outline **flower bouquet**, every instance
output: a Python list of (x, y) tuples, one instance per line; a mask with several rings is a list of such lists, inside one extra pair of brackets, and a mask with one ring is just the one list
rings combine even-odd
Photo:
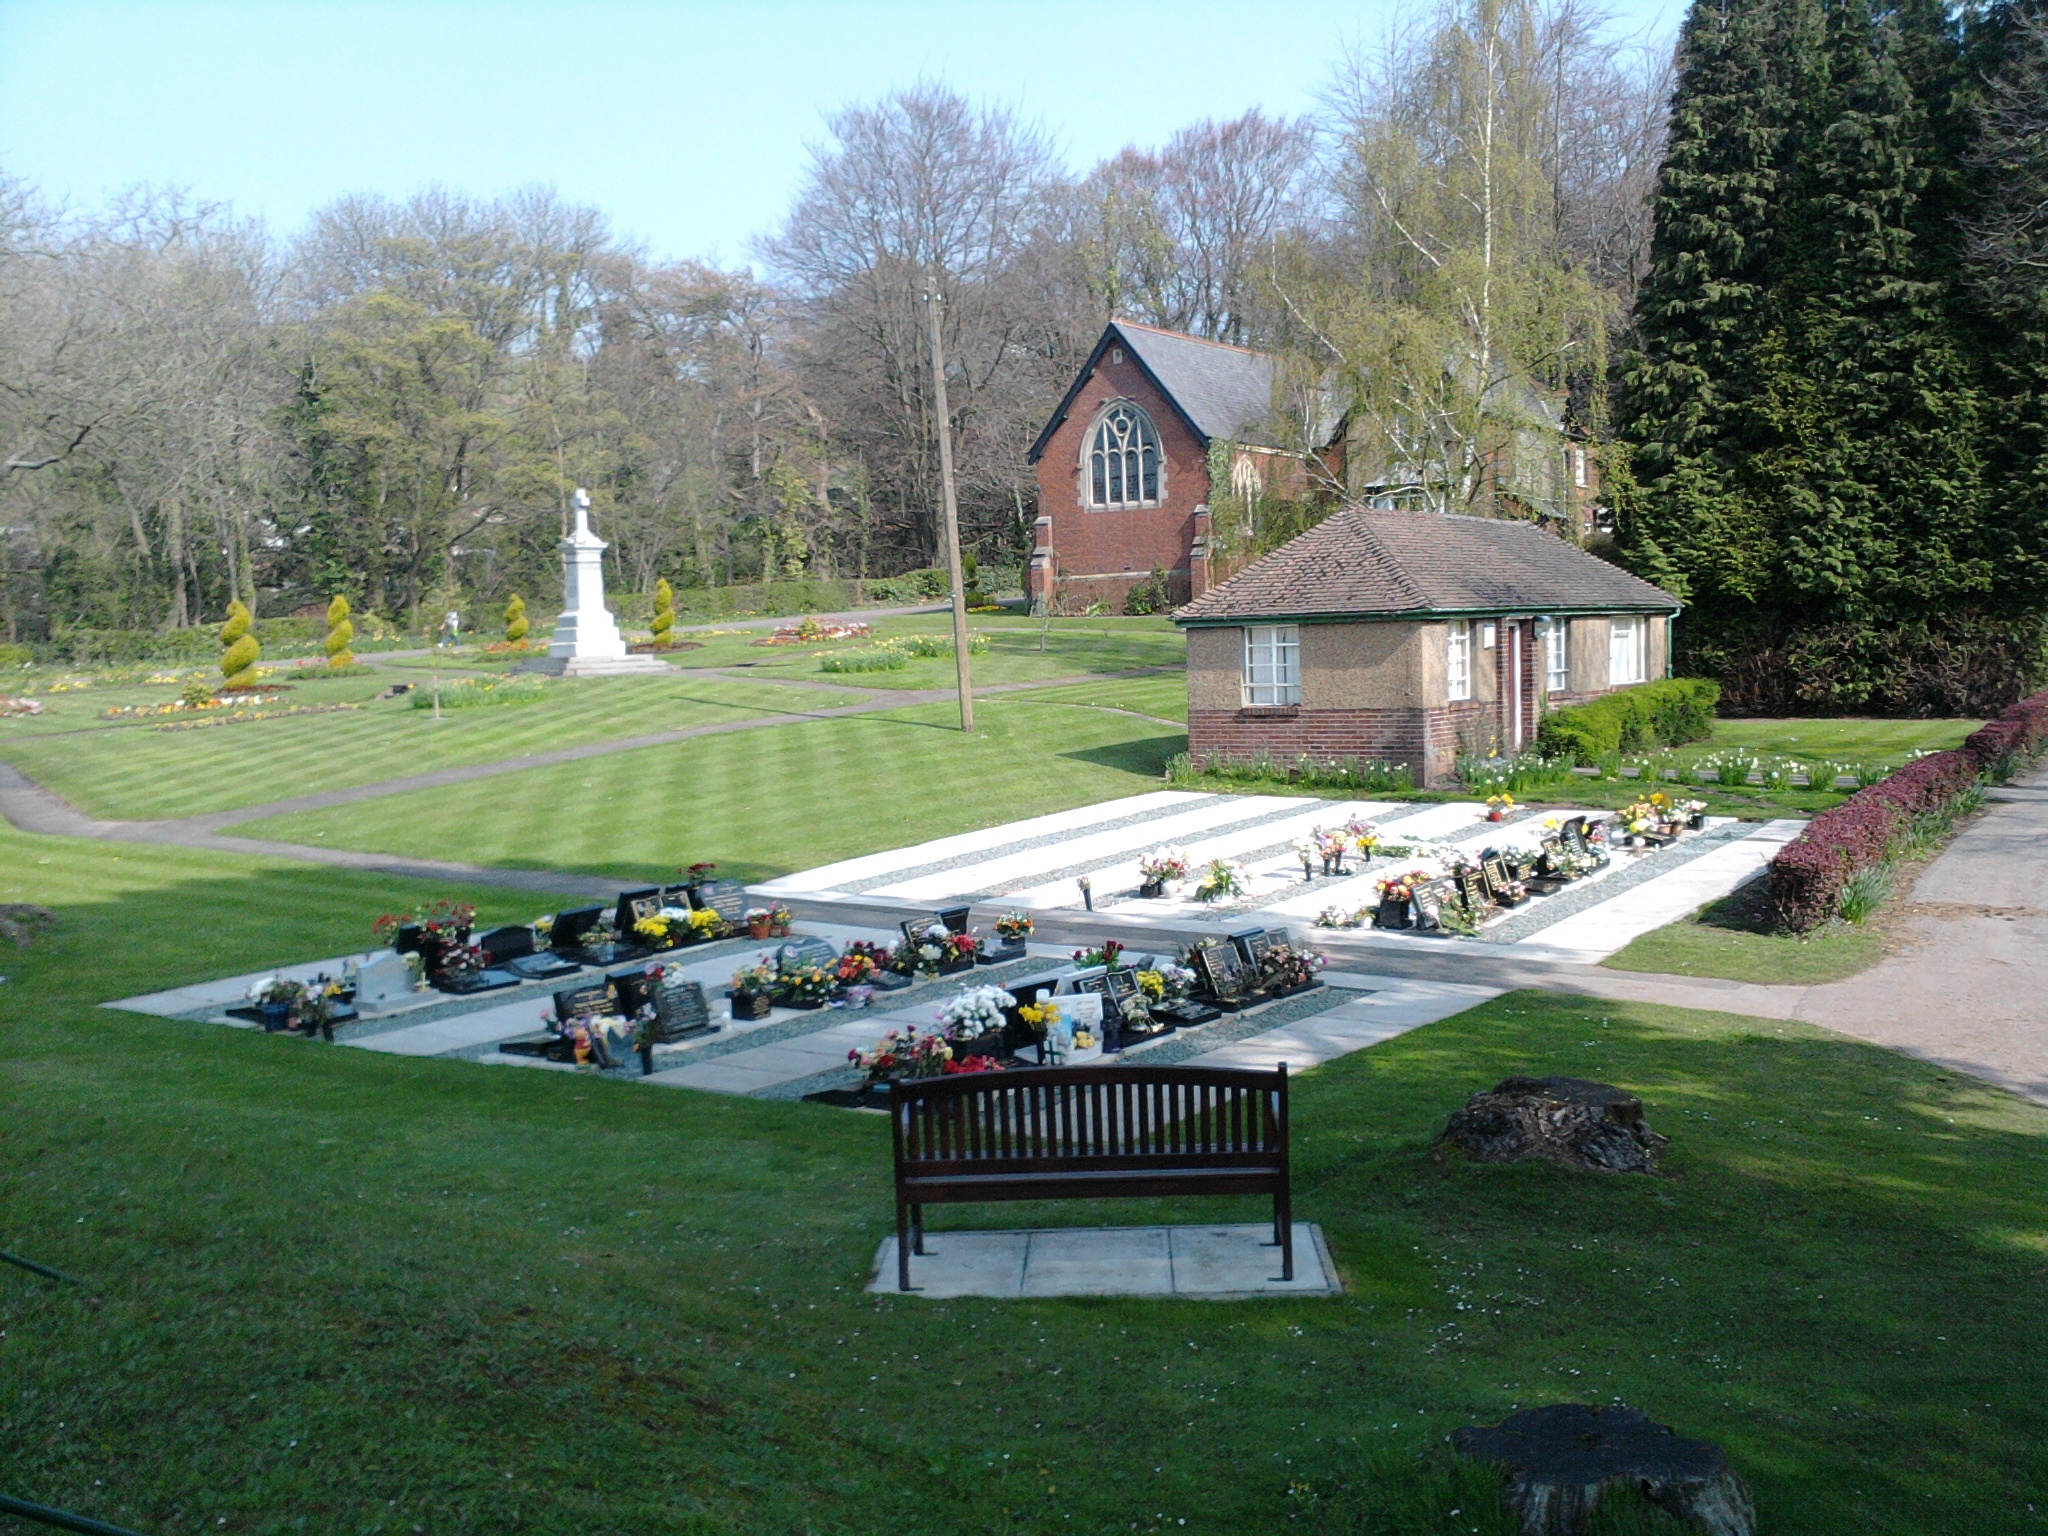
[(1323, 909), (1314, 920), (1316, 926), (1335, 929), (1347, 929), (1370, 925), (1373, 919), (1373, 908), (1354, 908), (1348, 909), (1331, 906)]
[(941, 1075), (953, 1057), (953, 1049), (944, 1037), (909, 1029), (893, 1030), (867, 1051), (852, 1050), (847, 1057), (865, 1076), (869, 1085), (882, 1084), (897, 1078), (920, 1079)]
[(1504, 793), (1488, 796), (1485, 819), (1490, 822), (1502, 822), (1517, 809), (1517, 803), (1511, 794)]
[(956, 1046), (999, 1033), (1007, 1026), (1007, 1010), (1017, 1007), (1016, 997), (999, 987), (985, 985), (971, 988), (944, 1002), (935, 1011), (934, 1017), (943, 1035)]
[(267, 1031), (276, 1032), (288, 1028), (293, 1010), (304, 993), (303, 984), (274, 975), (260, 978), (249, 987), (246, 994), (249, 1004), (260, 1013), (262, 1025)]
[(1317, 826), (1311, 830), (1310, 838), (1321, 861), (1324, 875), (1344, 874), (1343, 861), (1353, 842), (1347, 829), (1326, 830)]
[(745, 910), (742, 919), (746, 926), (749, 937), (757, 940), (769, 938), (772, 934), (773, 914), (769, 908), (753, 907)]
[(634, 939), (649, 949), (659, 951), (674, 947), (679, 941), (679, 929), (685, 927), (665, 909), (656, 915), (636, 920), (633, 926)]
[(779, 903), (769, 910), (771, 936), (786, 937), (790, 935), (793, 921), (793, 914), (790, 908)]
[(1196, 900), (1206, 904), (1244, 895), (1248, 889), (1246, 873), (1241, 865), (1229, 859), (1217, 858), (1209, 864), (1194, 892)]
[(692, 908), (683, 914), (684, 929), (682, 935), (683, 942), (701, 942), (719, 939), (729, 930), (726, 921), (717, 911), (706, 908)]
[(1259, 988), (1274, 996), (1284, 995), (1321, 984), (1318, 975), (1326, 964), (1325, 957), (1313, 951), (1298, 951), (1285, 944), (1276, 943), (1270, 947), (1260, 961), (1257, 982)]
[[(1013, 957), (1021, 952), (1035, 929), (1035, 921), (1028, 915), (1021, 912), (1010, 912), (998, 917), (995, 923), (995, 931), (1002, 950), (1008, 952), (1006, 958)], [(994, 951), (984, 955), (984, 959), (994, 959)]]
[(863, 980), (885, 990), (908, 985), (908, 978), (916, 971), (916, 957), (914, 947), (907, 943), (895, 946), (856, 939), (847, 945), (842, 955), (842, 962), (850, 957), (863, 957), (871, 962), (873, 969)]
[(1686, 826), (1694, 831), (1704, 828), (1707, 803), (1701, 800), (1687, 800), (1678, 805), (1677, 810), (1684, 815)]
[(1381, 840), (1376, 823), (1355, 818), (1346, 823), (1345, 831), (1362, 859), (1369, 861)]
[(836, 975), (815, 964), (800, 964), (777, 972), (775, 989), (781, 1001), (787, 1006), (800, 1009), (815, 1009), (829, 1003), (838, 985)]
[(1077, 968), (1085, 969), (1098, 967), (1117, 969), (1125, 947), (1119, 940), (1106, 940), (1099, 948), (1072, 951), (1072, 960)]
[(768, 1016), (778, 974), (767, 956), (763, 956), (754, 966), (744, 968), (733, 975), (731, 990), (732, 1014), (735, 1019), (757, 1020)]
[(835, 978), (839, 985), (846, 987), (867, 983), (877, 970), (876, 962), (870, 953), (850, 950), (841, 956), (835, 966)]
[(1160, 846), (1140, 860), (1139, 871), (1141, 881), (1140, 898), (1157, 898), (1166, 894), (1167, 887), (1185, 880), (1189, 872), (1189, 862), (1185, 851), (1175, 846)]
[(1389, 929), (1404, 929), (1412, 926), (1412, 906), (1415, 888), (1427, 879), (1426, 873), (1419, 869), (1389, 874), (1378, 881), (1379, 904), (1374, 919), (1374, 926)]

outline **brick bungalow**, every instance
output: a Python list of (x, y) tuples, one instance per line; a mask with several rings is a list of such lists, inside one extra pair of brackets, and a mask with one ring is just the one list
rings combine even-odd
[(1176, 603), (1200, 598), (1221, 574), (1212, 568), (1210, 448), (1218, 440), (1239, 445), (1232, 475), (1275, 487), (1302, 475), (1302, 459), (1265, 440), (1265, 428), (1274, 411), (1276, 362), (1266, 354), (1118, 319), (1110, 323), (1027, 456), (1038, 474), (1038, 518), (1026, 589), (1034, 602), (1054, 600), (1078, 609), (1099, 601), (1120, 606), (1128, 591), (1156, 570), (1167, 572)]
[(1666, 675), (1678, 599), (1530, 522), (1350, 507), (1182, 607), (1173, 617), (1187, 631), (1190, 753), (1199, 765), (1218, 760), (1362, 759), (1406, 763), (1422, 786), (1450, 781), (1458, 753), (1514, 753), (1532, 745), (1542, 711)]

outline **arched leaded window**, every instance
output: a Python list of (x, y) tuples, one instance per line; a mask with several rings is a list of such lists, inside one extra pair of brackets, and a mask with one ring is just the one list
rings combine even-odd
[(1091, 505), (1110, 508), (1152, 505), (1162, 501), (1163, 468), (1159, 436), (1153, 422), (1144, 412), (1128, 402), (1116, 402), (1106, 410), (1097, 425), (1089, 446), (1088, 470)]

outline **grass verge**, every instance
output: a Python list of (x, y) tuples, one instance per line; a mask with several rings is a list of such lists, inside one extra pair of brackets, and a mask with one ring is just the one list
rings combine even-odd
[(1762, 984), (1817, 984), (1847, 979), (1881, 960), (1888, 951), (1888, 936), (1883, 926), (1834, 923), (1813, 936), (1803, 937), (1780, 930), (1770, 906), (1765, 880), (1759, 878), (1685, 918), (1642, 935), (1601, 963), (1618, 970), (1719, 978)]
[[(0, 892), (58, 910), (56, 935), (11, 961), (0, 1024), (0, 1196), (10, 1248), (92, 1280), (86, 1292), (0, 1271), (0, 1435), (8, 1490), (156, 1532), (764, 1532), (1511, 1532), (1486, 1475), (1451, 1464), (1445, 1433), (1540, 1401), (1624, 1399), (1725, 1447), (1757, 1492), (1761, 1528), (1824, 1536), (1878, 1532), (2011, 1533), (2048, 1472), (2048, 1242), (2048, 1112), (1920, 1063), (1797, 1025), (1518, 993), (1302, 1077), (1295, 1120), (1297, 1210), (1325, 1227), (1349, 1287), (1341, 1299), (1235, 1303), (910, 1300), (862, 1291), (889, 1217), (886, 1128), (871, 1116), (350, 1050), (99, 1011), (96, 998), (339, 949), (367, 913), (406, 899), (399, 882), (184, 851), (31, 840), (0, 830)], [(1437, 1160), (1430, 1138), (1465, 1094), (1512, 1071), (1578, 1072), (1634, 1088), (1672, 1144), (1665, 1176), (1621, 1179)], [(946, 1226), (1256, 1219), (1256, 1204), (1216, 1201), (953, 1211)], [(1601, 1523), (1606, 1536), (1671, 1528), (1627, 1513)]]

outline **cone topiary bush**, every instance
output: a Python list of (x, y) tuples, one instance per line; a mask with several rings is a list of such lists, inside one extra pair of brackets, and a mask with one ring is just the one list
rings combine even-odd
[(667, 578), (660, 578), (655, 589), (652, 620), (653, 642), (657, 648), (666, 646), (672, 643), (675, 618), (673, 590)]
[(530, 623), (527, 618), (523, 598), (514, 593), (507, 604), (504, 615), (506, 642), (516, 645), (523, 643), (530, 631)]
[(229, 606), (227, 619), (220, 632), (219, 638), (225, 649), (219, 664), (227, 687), (249, 686), (256, 682), (255, 665), (261, 654), (261, 645), (252, 633), (253, 615), (241, 601), (235, 599)]
[(350, 646), (354, 635), (354, 627), (350, 619), (351, 608), (346, 598), (338, 593), (332, 600), (325, 616), (329, 627), (324, 646), (328, 666), (333, 669), (353, 665), (355, 658)]

